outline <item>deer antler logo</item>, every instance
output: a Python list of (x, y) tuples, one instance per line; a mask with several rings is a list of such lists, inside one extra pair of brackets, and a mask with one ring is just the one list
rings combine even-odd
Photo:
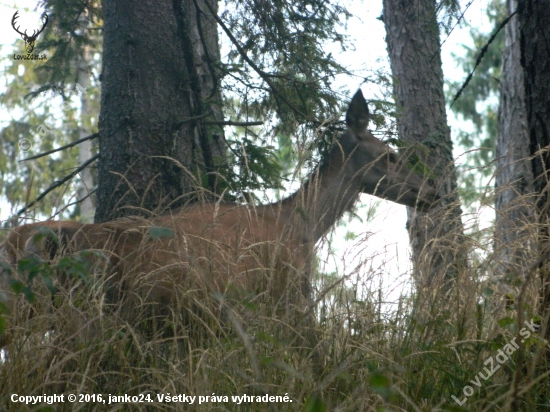
[(44, 30), (47, 25), (48, 21), (48, 16), (45, 12), (42, 16), (42, 21), (43, 25), (40, 30), (34, 30), (32, 35), (28, 35), (26, 29), (24, 32), (20, 32), (19, 27), (16, 27), (16, 21), (19, 16), (17, 10), (12, 17), (12, 26), (17, 33), (21, 35), (22, 38), (25, 42), (25, 46), (27, 53), (31, 53), (34, 49), (36, 40), (39, 34)]

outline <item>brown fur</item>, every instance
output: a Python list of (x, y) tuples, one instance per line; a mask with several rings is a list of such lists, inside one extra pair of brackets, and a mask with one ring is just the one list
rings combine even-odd
[[(348, 128), (335, 145), (327, 159), (295, 194), (277, 203), (255, 207), (223, 203), (199, 204), (150, 219), (138, 218), (123, 219), (100, 224), (50, 221), (21, 226), (11, 231), (0, 250), (5, 260), (14, 265), (22, 257), (34, 254), (45, 257), (91, 249), (100, 251), (106, 255), (104, 272), (113, 288), (112, 299), (118, 299), (118, 292), (132, 291), (144, 301), (166, 307), (176, 301), (177, 286), (188, 282), (188, 286), (223, 295), (232, 293), (265, 294), (276, 304), (284, 298), (299, 306), (304, 306), (310, 297), (310, 270), (315, 244), (356, 201), (361, 192), (373, 194), (425, 211), (435, 204), (439, 197), (436, 191), (426, 186), (422, 179), (408, 170), (399, 156), (367, 131), (368, 107), (360, 91), (353, 98), (346, 116)], [(43, 239), (37, 242), (32, 235), (42, 226), (51, 229), (59, 239), (59, 244)]]

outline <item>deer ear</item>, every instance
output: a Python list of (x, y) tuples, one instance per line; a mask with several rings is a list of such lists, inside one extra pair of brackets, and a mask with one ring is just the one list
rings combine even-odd
[(367, 128), (369, 120), (369, 112), (368, 105), (366, 101), (363, 96), (362, 91), (359, 89), (355, 94), (351, 101), (348, 109), (346, 113), (346, 125), (356, 133), (361, 133)]

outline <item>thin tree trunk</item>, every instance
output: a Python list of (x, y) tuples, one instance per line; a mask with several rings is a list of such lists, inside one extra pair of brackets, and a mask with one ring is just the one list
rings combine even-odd
[[(196, 2), (188, 1), (182, 3), (186, 20), (192, 47), (185, 50), (193, 53), (186, 55), (186, 59), (192, 62), (188, 67), (193, 95), (194, 113), (211, 113), (207, 120), (218, 122), (223, 121), (222, 101), (219, 80), (221, 78), (219, 65), (221, 61), (218, 34), (218, 27), (210, 9), (217, 13), (218, 7), (218, 2), (214, 0), (197, 0)], [(209, 125), (204, 123), (198, 125), (195, 131), (195, 140), (199, 142), (203, 153), (201, 165), (208, 175), (208, 187), (211, 191), (219, 193), (224, 189), (219, 187), (220, 183), (217, 172), (220, 166), (226, 166), (227, 150), (223, 126), (214, 124)], [(210, 8), (204, 2), (209, 1)]]
[[(495, 258), (497, 263), (495, 273), (498, 278), (504, 277), (508, 282), (523, 279), (533, 260), (533, 241), (536, 237), (534, 205), (528, 195), (533, 194), (533, 175), (529, 158), (529, 137), (527, 131), (527, 115), (525, 105), (525, 94), (523, 70), (520, 60), (521, 55), (519, 23), (517, 15), (510, 20), (505, 28), (505, 47), (503, 51), (503, 63), (500, 87), (499, 130), (496, 147), (497, 170), (496, 175), (496, 187)], [(510, 14), (517, 10), (517, 0), (507, 0), (507, 6)]]
[[(81, 183), (77, 189), (77, 197), (79, 201), (80, 215), (81, 221), (89, 223), (93, 222), (94, 210), (94, 203), (91, 193), (94, 187), (94, 183), (91, 170), (88, 166), (80, 174)], [(81, 92), (80, 97), (80, 108), (81, 116), (79, 128), (79, 138), (83, 138), (91, 134), (91, 130), (89, 122), (89, 97), (85, 92)], [(78, 70), (77, 81), (81, 87), (78, 89), (88, 89), (90, 82), (90, 74), (88, 69), (88, 65), (90, 60), (89, 49), (86, 45), (83, 59), (80, 63)], [(83, 164), (92, 157), (92, 141), (88, 140), (78, 144), (79, 154), (79, 164)]]
[(431, 288), (444, 282), (448, 291), (452, 281), (456, 280), (467, 264), (461, 217), (462, 212), (456, 190), (457, 184), (452, 152), (452, 143), (447, 123), (439, 42), (439, 30), (436, 18), (434, 0), (384, 0), (384, 12), (383, 16), (387, 34), (386, 39), (394, 82), (394, 93), (398, 108), (397, 127), (399, 138), (404, 142), (413, 146), (423, 143), (430, 149), (426, 157), (419, 153), (425, 163), (432, 170), (443, 199), (441, 209), (428, 214), (415, 213), (412, 209), (408, 210), (408, 223), (417, 287), (421, 289)]

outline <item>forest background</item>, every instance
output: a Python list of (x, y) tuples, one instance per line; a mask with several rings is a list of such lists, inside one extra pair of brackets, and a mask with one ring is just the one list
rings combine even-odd
[[(282, 38), (273, 35), (286, 32), (288, 22), (268, 20), (244, 26), (231, 4), (272, 5), (258, 1), (226, 3), (220, 18), (241, 35), (230, 43), (218, 26), (222, 56), (248, 64), (216, 64), (223, 76), (223, 114), (215, 104), (217, 84), (203, 84), (203, 92), (211, 85), (209, 125), (219, 125), (231, 117), (224, 132), (231, 165), (217, 164), (203, 155), (205, 170), (223, 172), (229, 183), (224, 187), (213, 173), (200, 175), (202, 184), (218, 194), (227, 189), (231, 201), (267, 203), (292, 192), (322, 156), (339, 126), (336, 120), (359, 85), (364, 91), (373, 114), (370, 127), (377, 136), (400, 148), (406, 142), (396, 135), (408, 103), (398, 94), (406, 79), (394, 80), (391, 75), (400, 69), (390, 46), (390, 66), (385, 38), (395, 42), (395, 20), (434, 9), (438, 25), (424, 26), (426, 38), (438, 27), (439, 39), (431, 39), (433, 70), (427, 70), (425, 79), (438, 71), (438, 52), (442, 55), (446, 97), (424, 113), (431, 115), (446, 106), (455, 150), (448, 154), (447, 127), (434, 127), (416, 141), (442, 155), (441, 163), (454, 163), (455, 169), (445, 170), (435, 163), (416, 163), (432, 178), (441, 178), (439, 189), (444, 195), (445, 219), (436, 222), (444, 231), (431, 238), (421, 228), (433, 224), (400, 206), (363, 195), (361, 204), (320, 245), (316, 283), (322, 297), (318, 310), (319, 328), (330, 353), (320, 380), (310, 377), (306, 358), (267, 335), (256, 332), (254, 346), (237, 330), (229, 333), (213, 316), (211, 337), (193, 347), (190, 342), (188, 358), (177, 357), (166, 344), (118, 334), (100, 350), (78, 347), (47, 330), (34, 334), (39, 349), (47, 351), (53, 363), (46, 365), (33, 358), (32, 346), (20, 345), (21, 357), (4, 356), (0, 377), (14, 387), (40, 387), (36, 385), (53, 372), (66, 388), (83, 375), (88, 393), (108, 383), (124, 393), (142, 387), (166, 389), (178, 381), (178, 391), (243, 391), (247, 388), (292, 388), (300, 410), (357, 410), (367, 404), (371, 410), (490, 410), (496, 404), (504, 410), (543, 410), (549, 404), (547, 341), (533, 333), (498, 374), (490, 374), (477, 386), (486, 360), (501, 352), (520, 333), (524, 320), (545, 327), (547, 320), (544, 286), (532, 281), (540, 263), (529, 254), (538, 237), (529, 231), (537, 226), (530, 220), (516, 231), (505, 225), (521, 219), (504, 219), (504, 236), (493, 227), (495, 205), (503, 200), (494, 191), (498, 157), (498, 89), (503, 81), (504, 24), (509, 14), (505, 2), (414, 1), (400, 3), (420, 6), (408, 15), (391, 8), (397, 1), (385, 1), (385, 14), (382, 20), (382, 4), (371, 2), (311, 3), (306, 6), (282, 1), (301, 36)], [(65, 41), (83, 55), (66, 53), (66, 60), (51, 60), (53, 71), (32, 70), (35, 62), (18, 63), (11, 57), (25, 46), (10, 26), (14, 8), (3, 5), (1, 25), (4, 85), (0, 85), (2, 194), (1, 217), (6, 231), (16, 213), (37, 221), (51, 216), (89, 221), (97, 205), (96, 220), (105, 221), (118, 216), (111, 206), (95, 201), (94, 182), (99, 169), (77, 167), (97, 159), (97, 140), (87, 138), (97, 132), (100, 90), (101, 41), (93, 24), (103, 21), (96, 2), (87, 2), (90, 14), (80, 20), (56, 22), (54, 35), (39, 37), (37, 48), (62, 50)], [(10, 382), (10, 370), (21, 367), (17, 361), (47, 374), (30, 374)], [(23, 13), (26, 3), (20, 2), (20, 24), (39, 25), (41, 13)], [(81, 145), (27, 162), (22, 159), (80, 140)], [(196, 152), (216, 151), (217, 132), (205, 137)], [(244, 57), (247, 51), (258, 62), (268, 54), (266, 69), (279, 71), (268, 75)], [(52, 190), (39, 202), (33, 202), (57, 180), (77, 170), (78, 174)], [(302, 17), (332, 10), (338, 18), (315, 21)], [(333, 119), (317, 139), (318, 117)], [(71, 359), (55, 363), (59, 349), (71, 354)], [(190, 140), (194, 133), (212, 132), (212, 127), (181, 134)], [(145, 28), (158, 32), (161, 24), (153, 20)], [(516, 197), (534, 210), (532, 197)], [(307, 46), (290, 52), (296, 38)], [(301, 106), (302, 110), (281, 110), (281, 101), (294, 109)], [(322, 42), (308, 36), (308, 24)], [(542, 290), (543, 303), (537, 305), (537, 288)], [(194, 361), (202, 366), (201, 372), (191, 372)], [(56, 81), (41, 89), (50, 74)], [(435, 238), (435, 247), (418, 250)], [(101, 363), (84, 365), (97, 355)], [(45, 137), (35, 132), (48, 125)], [(111, 373), (122, 364), (120, 377)], [(261, 128), (252, 124), (256, 119), (264, 121)], [(54, 9), (65, 3), (51, 0)], [(174, 108), (168, 103), (163, 107), (167, 113)], [(144, 377), (142, 367), (154, 372)], [(183, 1), (189, 8), (199, 3)], [(252, 121), (245, 127), (237, 121)], [(278, 18), (278, 9), (269, 9)]]
[[(361, 198), (361, 209), (355, 214), (367, 219), (361, 223), (350, 216), (333, 230), (330, 243), (326, 243), (319, 249), (320, 271), (327, 273), (348, 273), (356, 267), (362, 267), (363, 275), (370, 270), (359, 264), (368, 258), (370, 268), (382, 276), (364, 276), (366, 289), (381, 288), (386, 302), (391, 305), (404, 291), (410, 291), (413, 286), (409, 275), (411, 268), (408, 234), (406, 228), (407, 214), (406, 207), (365, 194)], [(337, 61), (354, 75), (340, 74), (335, 78), (334, 86), (352, 94), (360, 82), (360, 76), (383, 76), (387, 79), (391, 77), (386, 45), (384, 24), (379, 18), (382, 13), (382, 3), (375, 1), (350, 1), (342, 3), (352, 15), (346, 24), (349, 48), (343, 51), (337, 44), (326, 44), (327, 52), (337, 55)], [(463, 65), (465, 59), (472, 59), (483, 38), (488, 38), (494, 27), (496, 9), (486, 0), (480, 0), (467, 3), (460, 21), (454, 25), (450, 31), (441, 35), (442, 43), (441, 52), (447, 97), (451, 98), (469, 73), (470, 66)], [(448, 119), (455, 141), (454, 152), (455, 162), (460, 169), (468, 170), (480, 166), (479, 157), (464, 155), (482, 149), (484, 159), (491, 151), (490, 146), (483, 148), (493, 137), (487, 136), (487, 130), (479, 120), (479, 114), (469, 114), (476, 118), (477, 124), (455, 111), (448, 111)], [(20, 10), (20, 23), (25, 27), (38, 24), (41, 14), (35, 1), (20, 1), (13, 5), (5, 3), (0, 5), (0, 34), (3, 59), (1, 63), (2, 71), (13, 64), (14, 38), (20, 46), (19, 37), (11, 26), (11, 18), (16, 10)], [(471, 173), (458, 174), (463, 193), (471, 193), (465, 200), (467, 204), (466, 226), (480, 232), (490, 227), (494, 218), (494, 211), (491, 205), (484, 205), (473, 193), (481, 194), (484, 187), (491, 184), (490, 172), (479, 174)], [(5, 187), (0, 195), (0, 221), (5, 221), (22, 207), (22, 190), (28, 182), (22, 177), (10, 204), (7, 200)], [(392, 96), (387, 83), (370, 82), (363, 85), (363, 90), (372, 99), (387, 99)], [(278, 191), (260, 192), (263, 202), (268, 203), (293, 192), (299, 185), (299, 181), (295, 180)], [(0, 124), (5, 124), (23, 115), (20, 109), (4, 103), (0, 112)], [(493, 94), (487, 99), (478, 103), (476, 108), (481, 113), (487, 110), (494, 116), (498, 108), (498, 98)], [(29, 136), (33, 143), (32, 147), (24, 151), (18, 147), (16, 155), (18, 160), (40, 153), (37, 135)], [(48, 114), (58, 121), (62, 118), (62, 111), (54, 109), (62, 104), (62, 98), (54, 97), (49, 103)], [(359, 222), (366, 231), (367, 242), (356, 243), (356, 238), (364, 236), (353, 229)], [(60, 214), (59, 218), (74, 217), (75, 210), (74, 206)], [(229, 49), (228, 41), (221, 35), (222, 53), (227, 53)], [(18, 71), (19, 81), (24, 82), (25, 75), (22, 66)], [(78, 111), (79, 102), (73, 99), (73, 103)], [(18, 166), (24, 171), (26, 164), (22, 163)], [(73, 157), (77, 153), (74, 147), (71, 152)], [(73, 181), (73, 190), (78, 185)], [(487, 96), (479, 96), (482, 101)]]

